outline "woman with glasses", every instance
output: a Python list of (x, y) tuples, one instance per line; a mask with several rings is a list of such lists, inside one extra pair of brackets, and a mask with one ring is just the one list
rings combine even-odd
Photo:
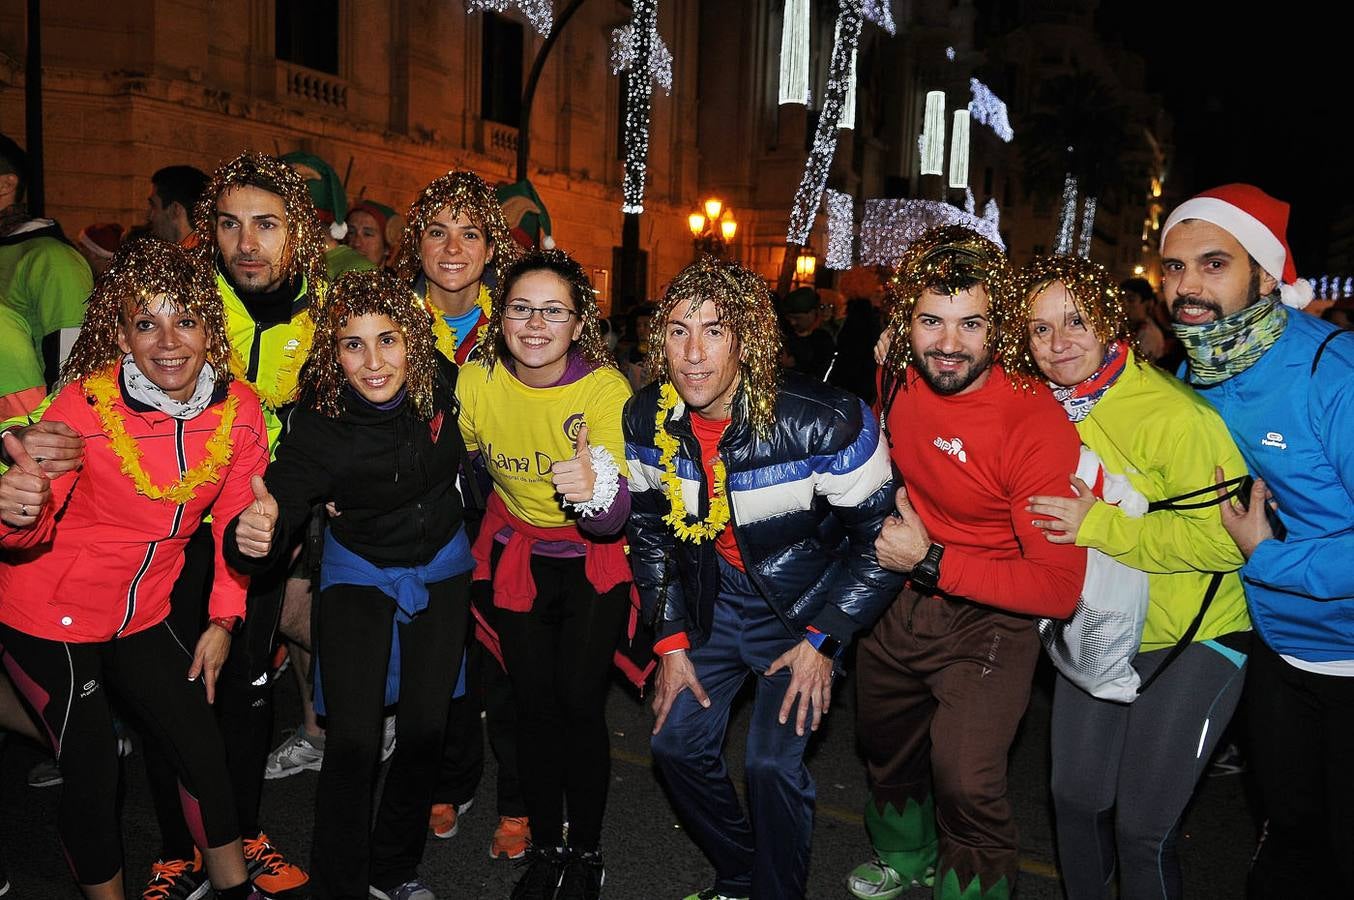
[[(559, 250), (530, 252), (505, 272), (479, 354), (461, 370), (457, 391), (465, 443), (494, 485), (474, 551), (476, 585), (491, 592), (490, 617), (517, 700), (520, 774), (533, 836), (529, 866), (512, 893), (514, 900), (599, 897), (603, 874), (599, 843), (609, 777), (609, 742), (604, 711), (609, 666), (630, 610), (629, 570), (620, 534), (630, 509), (621, 426), (622, 409), (632, 393), (601, 336), (594, 293), (580, 265)], [(562, 828), (566, 802), (570, 821), (567, 849)]]

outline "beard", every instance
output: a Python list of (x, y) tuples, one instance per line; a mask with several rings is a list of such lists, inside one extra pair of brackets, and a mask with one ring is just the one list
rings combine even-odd
[[(960, 393), (969, 387), (985, 372), (990, 368), (992, 361), (992, 350), (985, 348), (979, 356), (963, 353), (947, 354), (932, 350), (924, 353), (916, 367), (919, 374), (935, 392), (944, 396), (951, 396)], [(931, 369), (932, 359), (968, 363), (967, 368), (951, 372), (936, 372)]]
[[(1172, 320), (1178, 323), (1180, 309), (1185, 306), (1197, 306), (1213, 312), (1216, 321), (1221, 320), (1225, 315), (1222, 305), (1214, 300), (1198, 297), (1193, 298), (1177, 295), (1171, 304)], [(1259, 288), (1261, 270), (1258, 265), (1252, 264), (1250, 271), (1250, 275), (1245, 302), (1233, 312), (1238, 312), (1255, 304), (1261, 299)]]

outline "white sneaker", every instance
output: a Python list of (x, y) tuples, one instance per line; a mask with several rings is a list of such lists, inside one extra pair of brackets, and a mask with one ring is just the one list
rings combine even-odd
[(383, 726), (382, 748), (380, 760), (383, 763), (390, 759), (395, 750), (396, 740), (396, 719), (394, 715), (384, 717)]
[(306, 736), (303, 729), (299, 729), (268, 755), (265, 771), (265, 779), (274, 780), (298, 774), (305, 771), (319, 771), (322, 765), (324, 753), (323, 748), (314, 746)]

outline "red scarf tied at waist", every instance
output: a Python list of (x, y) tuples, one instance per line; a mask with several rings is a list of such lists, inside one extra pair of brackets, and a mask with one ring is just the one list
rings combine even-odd
[(514, 515), (496, 492), (491, 491), (483, 521), (472, 551), (476, 564), (473, 575), (474, 580), (491, 580), (490, 560), (495, 536), (505, 528), (512, 528), (512, 534), (505, 547), (494, 579), (493, 594), (495, 607), (514, 612), (531, 611), (537, 592), (530, 566), (532, 549), (536, 542), (568, 541), (585, 544), (585, 575), (598, 594), (604, 594), (619, 584), (633, 580), (625, 552), (625, 542), (620, 539), (603, 543), (593, 541), (572, 524), (555, 527), (537, 527)]

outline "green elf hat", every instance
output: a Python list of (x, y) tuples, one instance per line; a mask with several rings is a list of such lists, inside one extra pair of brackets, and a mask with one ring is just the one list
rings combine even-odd
[(529, 181), (524, 180), (509, 184), (501, 184), (494, 190), (514, 239), (526, 249), (540, 248), (549, 250), (555, 247), (550, 219), (543, 202)]
[(342, 183), (334, 169), (318, 156), (300, 151), (296, 151), (280, 156), (281, 161), (293, 168), (305, 181), (318, 217), (328, 228), (328, 232), (334, 240), (341, 241), (346, 237), (348, 230), (346, 220), (348, 209), (346, 196)]

